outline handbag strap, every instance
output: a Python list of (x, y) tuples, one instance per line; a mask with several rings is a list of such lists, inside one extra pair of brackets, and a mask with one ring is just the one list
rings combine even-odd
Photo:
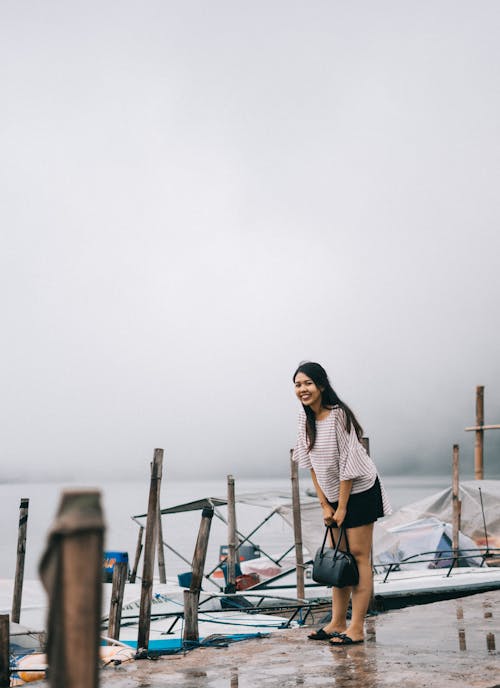
[(346, 546), (346, 552), (350, 553), (349, 543), (348, 541), (347, 532), (343, 524), (340, 528), (338, 542), (336, 544), (333, 532), (333, 526), (329, 526), (327, 525), (325, 529), (325, 533), (321, 549), (321, 552), (323, 552), (325, 546), (328, 533), (330, 533), (331, 538), (334, 549), (336, 555), (343, 535), (344, 535)]

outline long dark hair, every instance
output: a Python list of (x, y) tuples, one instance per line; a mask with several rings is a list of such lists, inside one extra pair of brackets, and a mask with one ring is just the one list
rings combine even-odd
[[(321, 391), (321, 402), (323, 407), (328, 408), (340, 407), (344, 411), (346, 420), (346, 427), (348, 434), (351, 430), (351, 427), (354, 427), (358, 439), (362, 439), (363, 430), (352, 411), (337, 395), (331, 385), (325, 370), (320, 364), (307, 361), (300, 364), (293, 376), (294, 383), (298, 373), (302, 373), (311, 379)], [(306, 416), (306, 429), (308, 440), (308, 447), (310, 451), (314, 446), (316, 438), (316, 417), (314, 411), (308, 406), (303, 406)]]

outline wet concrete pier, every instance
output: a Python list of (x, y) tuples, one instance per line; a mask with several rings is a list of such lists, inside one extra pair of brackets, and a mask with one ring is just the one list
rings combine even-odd
[(269, 637), (232, 644), (225, 648), (200, 648), (181, 656), (167, 657), (154, 661), (141, 661), (102, 673), (102, 685), (129, 688), (171, 686), (182, 688), (281, 688), (327, 686), (339, 688), (358, 686), (369, 688), (400, 686), (407, 688), (422, 688), (428, 686), (490, 688), (500, 685), (500, 591), (389, 612), (368, 618), (366, 643), (348, 648), (334, 648), (323, 642), (314, 642), (307, 639), (310, 628), (299, 628), (274, 633)]
[(440, 687), (445, 688), (500, 688), (500, 591), (459, 599), (387, 612), (367, 619), (366, 643), (350, 647), (335, 648), (324, 642), (314, 642), (307, 639), (310, 628), (305, 627), (276, 632), (265, 638), (245, 641), (222, 648), (199, 648), (181, 656), (163, 657), (156, 661), (145, 660), (104, 670), (101, 675), (101, 686), (127, 688), (159, 688), (165, 686), (184, 688), (290, 688), (298, 686), (340, 688), (360, 686), (371, 688), (399, 687), (410, 688)]

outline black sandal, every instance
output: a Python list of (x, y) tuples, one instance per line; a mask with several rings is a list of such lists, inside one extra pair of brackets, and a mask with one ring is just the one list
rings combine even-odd
[(329, 633), (327, 632), (322, 628), (308, 635), (308, 638), (312, 640), (319, 640), (317, 641), (329, 640), (335, 637), (339, 637), (340, 634), (337, 632)]

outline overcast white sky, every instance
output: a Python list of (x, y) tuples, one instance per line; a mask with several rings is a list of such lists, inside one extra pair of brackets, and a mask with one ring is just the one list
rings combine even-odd
[[(298, 408), (290, 377), (301, 359), (319, 360), (328, 369), (335, 389), (359, 415), (381, 473), (449, 471), (452, 443), (461, 443), (463, 472), (472, 469), (472, 436), (462, 428), (474, 424), (475, 386), (486, 385), (486, 422), (500, 423), (499, 229), (500, 113), (500, 3), (495, 0), (279, 1), (36, 2), (3, 0), (0, 6), (0, 156), (2, 350), (1, 477), (74, 478), (145, 475), (155, 447), (165, 447), (166, 473), (172, 477), (286, 475)], [(500, 474), (500, 430), (487, 436), (486, 474)]]

